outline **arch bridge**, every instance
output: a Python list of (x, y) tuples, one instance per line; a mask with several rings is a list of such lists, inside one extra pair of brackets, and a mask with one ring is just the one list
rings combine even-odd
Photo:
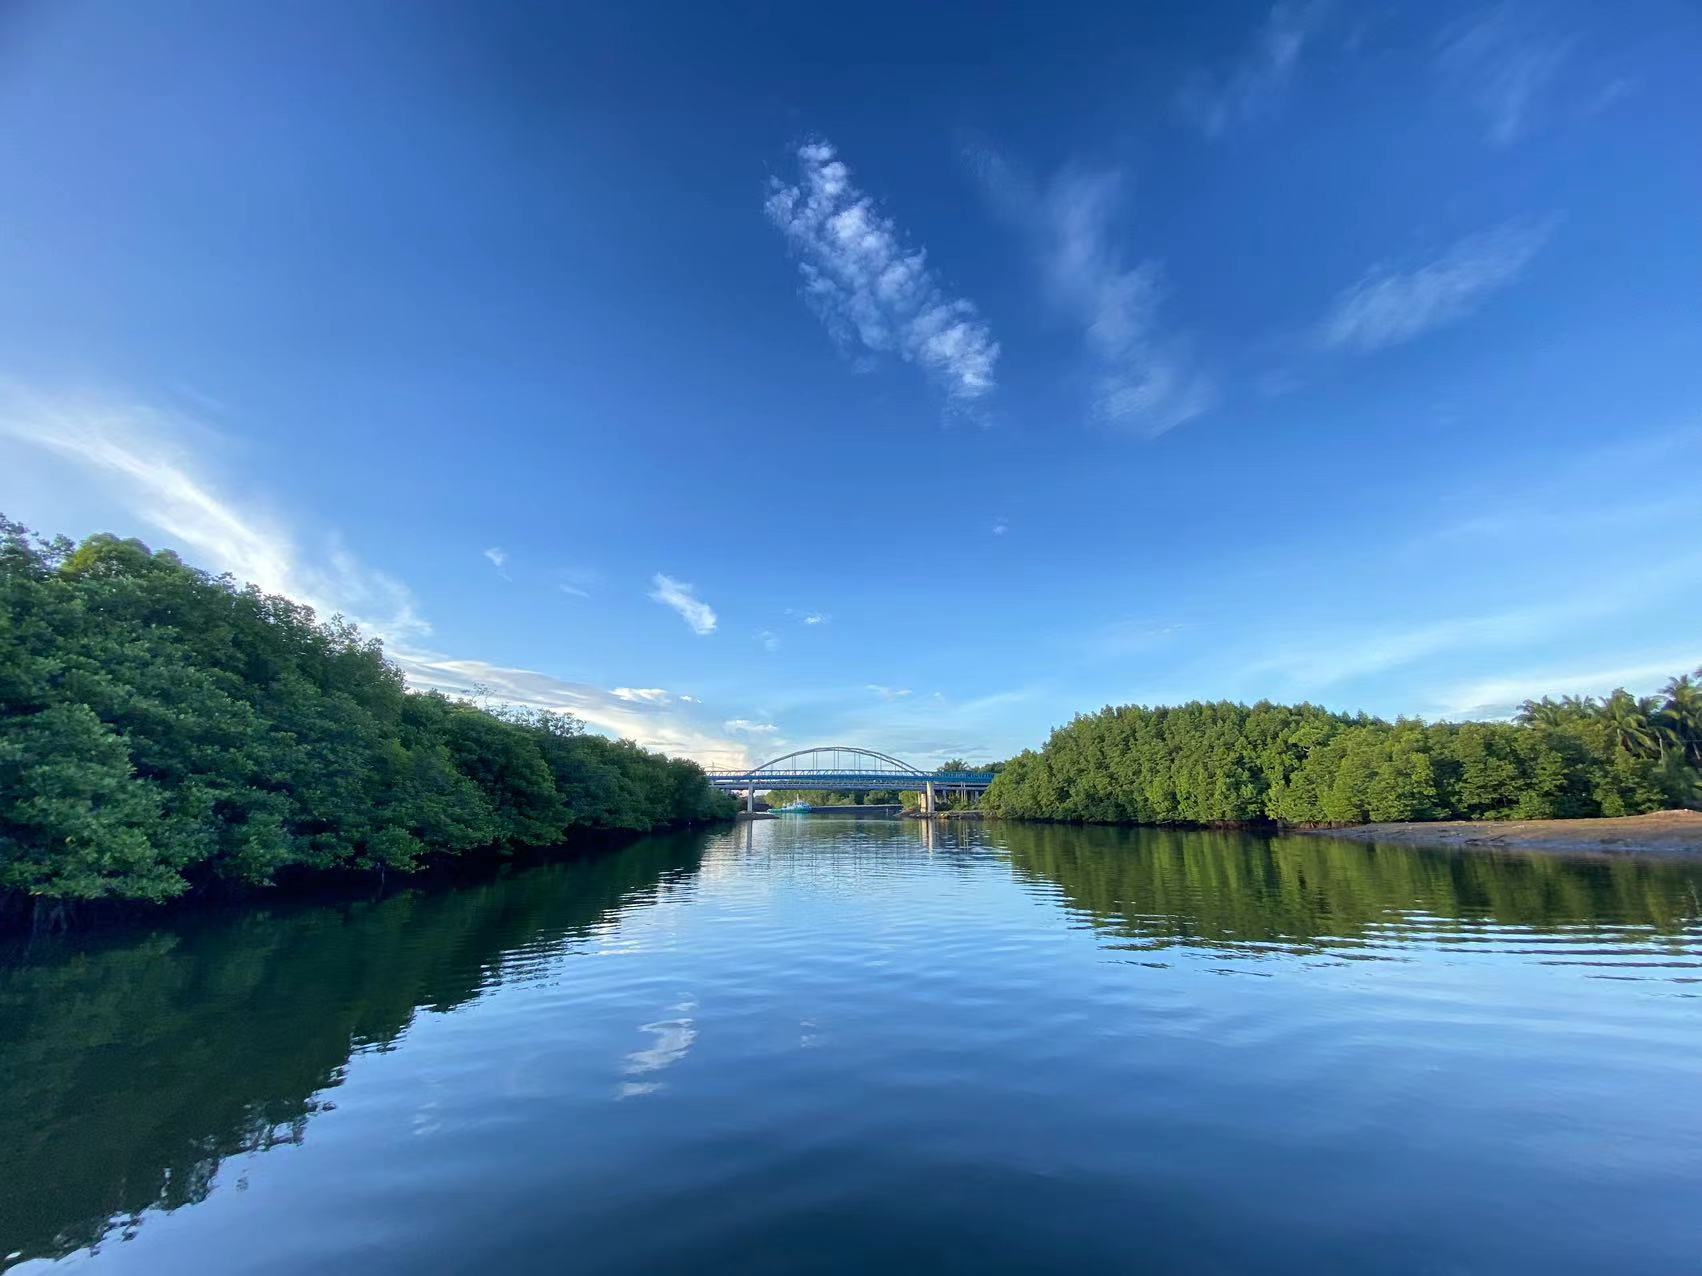
[(820, 746), (798, 750), (744, 771), (707, 771), (709, 783), (720, 791), (744, 794), (747, 811), (753, 811), (757, 791), (813, 790), (859, 792), (878, 790), (905, 790), (922, 792), (924, 814), (934, 811), (936, 787), (978, 794), (984, 791), (994, 778), (992, 771), (950, 771), (926, 770), (886, 754), (852, 746)]

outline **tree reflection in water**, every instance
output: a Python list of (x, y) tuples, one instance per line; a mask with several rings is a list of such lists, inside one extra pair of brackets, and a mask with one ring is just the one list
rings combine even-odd
[[(1520, 953), (1509, 960), (1619, 965), (1616, 978), (1690, 977), (1696, 959), (1702, 866), (1670, 861), (1422, 851), (1297, 837), (1008, 823), (853, 821), (814, 818), (646, 840), (600, 859), (525, 869), (456, 889), (423, 889), (373, 901), (283, 905), (180, 919), (154, 930), (76, 936), (0, 962), (0, 1255), (60, 1256), (137, 1227), (145, 1213), (206, 1200), (224, 1159), (304, 1140), (315, 1114), (328, 1109), (353, 1054), (395, 1048), (418, 1014), (454, 1011), (497, 987), (551, 979), (604, 925), (634, 906), (719, 892), (759, 904), (748, 930), (705, 926), (738, 966), (840, 990), (859, 975), (785, 913), (825, 898), (899, 927), (932, 928), (944, 951), (972, 955), (1017, 914), (979, 920), (966, 898), (1020, 905), (1030, 934), (1056, 928), (1059, 907), (1091, 924), (1107, 949), (1132, 949), (1153, 965), (1153, 950), (1196, 948), (1259, 960), (1289, 953), (1401, 957), (1431, 945)], [(707, 1011), (682, 990), (640, 1023), (641, 1038), (623, 1037), (622, 1093), (653, 1094), (695, 1041)], [(862, 1047), (885, 1060), (887, 1019), (874, 1018)], [(871, 1005), (903, 1018), (904, 997)]]
[(303, 1140), (312, 1116), (326, 1108), (349, 1060), (358, 1051), (391, 1049), (421, 1011), (441, 1014), (466, 1004), (497, 985), (535, 977), (609, 916), (677, 889), (699, 869), (703, 834), (654, 837), (618, 854), (522, 870), (458, 890), (415, 890), (374, 901), (268, 906), (232, 916), (192, 917), (144, 934), (83, 936), (0, 965), (0, 1078), (0, 1260), (62, 1255), (138, 1227), (143, 1213), (203, 1201), (224, 1158)]

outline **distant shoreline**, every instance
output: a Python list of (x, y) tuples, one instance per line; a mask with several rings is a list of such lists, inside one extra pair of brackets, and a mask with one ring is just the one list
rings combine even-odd
[(1432, 846), (1464, 849), (1533, 851), (1576, 854), (1661, 856), (1669, 858), (1702, 859), (1702, 811), (1671, 810), (1630, 817), (1497, 821), (1454, 821), (1379, 823), (1331, 828), (1292, 829), (1307, 835), (1373, 843), (1409, 846)]

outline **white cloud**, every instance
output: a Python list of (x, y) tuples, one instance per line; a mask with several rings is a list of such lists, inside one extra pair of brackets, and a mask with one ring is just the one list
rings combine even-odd
[(778, 734), (779, 729), (775, 724), (755, 721), (747, 719), (736, 718), (725, 721), (723, 725), (724, 729), (730, 732), (747, 735), (774, 736)]
[(1279, 3), (1272, 9), (1247, 54), (1232, 71), (1220, 77), (1203, 74), (1194, 77), (1181, 94), (1181, 105), (1186, 116), (1209, 136), (1217, 137), (1235, 126), (1251, 123), (1274, 113), (1288, 89), (1306, 41), (1325, 7), (1320, 3)]
[[(667, 704), (671, 697), (666, 690), (658, 688), (639, 688), (617, 687), (612, 690), (611, 694), (619, 699), (631, 702), (639, 702), (659, 704)], [(682, 701), (690, 697), (681, 697)]]
[(873, 693), (883, 700), (891, 701), (910, 696), (913, 690), (907, 688), (896, 688), (872, 683), (867, 685), (866, 689)]
[(258, 516), (251, 496), (238, 503), (226, 498), (184, 458), (174, 439), (194, 425), (145, 408), (53, 399), (0, 389), (0, 435), (64, 459), (107, 488), (114, 504), (165, 535), (168, 544), (194, 562), (311, 606), (321, 617), (341, 613), (382, 641), (412, 686), (470, 698), (482, 686), (495, 701), (575, 716), (600, 733), (636, 740), (643, 747), (697, 760), (711, 766), (739, 767), (752, 761), (744, 744), (702, 728), (652, 696), (656, 688), (618, 689), (638, 693), (635, 700), (592, 685), (566, 681), (543, 673), (454, 658), (416, 646), (432, 632), (403, 583), (366, 565), (334, 539), (316, 554), (304, 550), (279, 522)]
[(1155, 260), (1129, 266), (1113, 226), (1121, 198), (1121, 176), (1115, 172), (1064, 171), (1042, 193), (996, 154), (984, 151), (975, 157), (981, 176), (999, 209), (1035, 237), (1044, 287), (1052, 306), (1081, 325), (1092, 370), (1092, 415), (1102, 423), (1153, 438), (1208, 411), (1219, 397), (1212, 380), (1195, 368), (1185, 340), (1161, 333), (1157, 315), (1164, 293), (1161, 267)]
[(1670, 592), (1679, 597), (1702, 580), (1702, 555), (1692, 554), (1646, 562), (1609, 580), (1596, 581), (1592, 590), (1554, 596), (1535, 603), (1474, 615), (1450, 617), (1409, 626), (1380, 626), (1357, 629), (1340, 624), (1288, 640), (1273, 636), (1261, 638), (1261, 656), (1246, 661), (1244, 667), (1254, 674), (1275, 674), (1295, 690), (1308, 691), (1418, 663), (1449, 652), (1482, 653), (1498, 648), (1516, 648), (1548, 643), (1558, 634), (1577, 634), (1585, 627), (1645, 614), (1651, 598)]
[(481, 687), (494, 702), (551, 712), (568, 713), (599, 732), (616, 738), (632, 739), (645, 748), (694, 759), (709, 767), (734, 767), (748, 764), (751, 757), (743, 744), (707, 730), (662, 703), (641, 698), (631, 699), (592, 685), (564, 680), (544, 673), (420, 651), (393, 650), (389, 653), (416, 689), (438, 690), (455, 697), (472, 698)]
[(996, 536), (1003, 536), (1009, 531), (1008, 523), (1003, 517), (996, 520), (991, 529), (992, 534)]
[(818, 612), (806, 613), (802, 618), (802, 623), (807, 626), (818, 626), (827, 623), (830, 618), (825, 614)]
[(1141, 619), (1130, 619), (1108, 623), (1072, 641), (1092, 657), (1125, 657), (1133, 653), (1148, 651), (1171, 641), (1179, 634), (1193, 628), (1188, 622)]
[(765, 206), (768, 217), (786, 236), (798, 258), (806, 299), (837, 339), (848, 346), (854, 340), (873, 352), (892, 352), (932, 373), (953, 400), (969, 403), (994, 389), (999, 346), (971, 300), (949, 296), (926, 264), (925, 250), (908, 246), (892, 220), (879, 214), (872, 199), (852, 183), (850, 172), (829, 143), (813, 140), (797, 150), (802, 179), (792, 186), (773, 179)]
[(483, 554), (500, 572), (505, 566), (509, 557), (508, 553), (500, 547), (490, 547), (483, 550)]
[(1045, 204), (1049, 241), (1045, 273), (1055, 298), (1086, 324), (1086, 343), (1100, 365), (1095, 413), (1107, 422), (1154, 437), (1207, 411), (1216, 400), (1215, 387), (1191, 367), (1181, 343), (1158, 335), (1157, 311), (1163, 295), (1162, 270), (1155, 261), (1127, 268), (1112, 226), (1122, 184), (1117, 174), (1067, 174), (1055, 182)]
[(1424, 332), (1468, 315), (1492, 293), (1511, 284), (1546, 242), (1553, 228), (1553, 219), (1538, 221), (1514, 221), (1461, 238), (1436, 260), (1404, 273), (1377, 265), (1339, 295), (1318, 330), (1318, 342), (1326, 348), (1349, 348), (1368, 351), (1410, 340)]
[(769, 630), (757, 631), (755, 636), (756, 640), (766, 651), (773, 652), (778, 650), (781, 645), (781, 640), (777, 634)]
[(713, 633), (717, 626), (717, 616), (713, 609), (695, 596), (695, 586), (679, 581), (663, 573), (657, 573), (653, 578), (654, 590), (648, 595), (651, 599), (675, 610), (695, 633), (701, 636)]
[(1669, 678), (1702, 666), (1702, 645), (1685, 654), (1623, 666), (1588, 671), (1543, 669), (1482, 679), (1444, 689), (1436, 698), (1441, 716), (1452, 718), (1510, 717), (1524, 700), (1550, 696), (1603, 696), (1622, 686), (1639, 693), (1653, 692)]
[(1272, 647), (1266, 656), (1249, 664), (1251, 673), (1273, 672), (1295, 687), (1315, 689), (1405, 666), (1437, 654), (1460, 649), (1507, 644), (1539, 637), (1545, 632), (1549, 614), (1544, 611), (1514, 611), (1476, 617), (1454, 618), (1409, 627), (1332, 633)]
[(1463, 98), (1485, 118), (1487, 139), (1495, 145), (1508, 145), (1528, 131), (1530, 118), (1570, 53), (1572, 40), (1545, 35), (1532, 29), (1518, 8), (1509, 3), (1492, 7), (1455, 23), (1443, 32), (1437, 56), (1437, 67), (1450, 90)]
[[(955, 756), (974, 762), (1006, 757), (1035, 742), (1027, 729), (1013, 726), (1011, 708), (1017, 705), (1033, 705), (1042, 692), (1039, 687), (1026, 687), (960, 700), (937, 694), (905, 695), (890, 701), (883, 697), (847, 707), (845, 714), (830, 728), (834, 743), (871, 748), (919, 765), (933, 765)], [(1058, 703), (1055, 695), (1047, 692), (1050, 703)]]
[(590, 587), (599, 583), (601, 578), (596, 571), (580, 566), (556, 568), (552, 574), (560, 591), (567, 596), (583, 599), (591, 599)]
[(8, 386), (0, 389), (0, 434), (58, 455), (109, 483), (111, 495), (135, 515), (166, 534), (175, 549), (189, 551), (200, 564), (311, 606), (322, 617), (340, 613), (386, 641), (420, 637), (430, 632), (406, 586), (384, 573), (364, 566), (332, 538), (322, 550), (322, 563), (305, 561), (291, 536), (280, 524), (258, 513), (252, 500), (236, 504), (219, 496), (192, 468), (173, 438), (190, 424), (144, 407), (46, 398)]

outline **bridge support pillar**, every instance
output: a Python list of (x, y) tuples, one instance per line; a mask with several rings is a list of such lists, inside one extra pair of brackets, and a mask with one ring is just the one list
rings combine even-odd
[(754, 802), (755, 792), (754, 787), (746, 790), (746, 804), (745, 808), (747, 813), (754, 813)]
[(923, 800), (923, 813), (931, 817), (935, 811), (935, 789), (932, 781), (928, 781), (925, 785)]

